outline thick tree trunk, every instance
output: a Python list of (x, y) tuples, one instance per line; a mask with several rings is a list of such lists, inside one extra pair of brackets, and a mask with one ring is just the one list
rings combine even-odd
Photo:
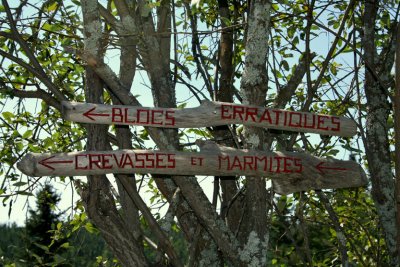
[[(104, 238), (115, 255), (120, 261), (123, 266), (147, 266), (147, 264), (141, 243), (141, 238), (142, 234), (140, 228), (132, 228), (131, 225), (140, 225), (135, 206), (131, 206), (131, 210), (126, 210), (122, 218), (116, 208), (108, 179), (105, 175), (93, 175), (88, 177), (88, 188), (81, 193), (82, 199), (84, 203), (86, 211), (91, 219), (101, 232)], [(85, 46), (85, 53), (89, 54), (94, 58), (99, 60), (103, 58), (102, 43), (102, 31), (97, 1), (85, 0), (81, 2), (84, 22)], [(93, 103), (103, 103), (103, 83), (90, 66), (86, 68), (85, 78), (86, 80), (85, 89), (86, 101)], [(94, 150), (102, 150), (108, 148), (107, 126), (91, 125), (87, 125), (87, 149)], [(122, 202), (123, 206), (131, 204), (131, 200), (128, 200), (126, 195), (122, 193)], [(129, 223), (128, 220), (134, 220)]]
[[(268, 37), (270, 29), (270, 18), (271, 2), (263, 0), (250, 1), (250, 10), (247, 27), (245, 66), (241, 82), (241, 90), (243, 97), (244, 104), (264, 106), (266, 97), (268, 80), (266, 66), (266, 61), (268, 49)], [(266, 179), (259, 177), (247, 177), (246, 184), (245, 203), (243, 221), (240, 227), (239, 238), (240, 242), (244, 244), (242, 257), (246, 259), (251, 266), (264, 266), (267, 261), (267, 253), (269, 237), (269, 224), (267, 214), (268, 211), (267, 206), (268, 194), (266, 188)], [(246, 148), (263, 150), (265, 141), (264, 130), (256, 127), (245, 127), (245, 139)]]
[(365, 51), (366, 66), (365, 81), (365, 91), (368, 109), (366, 131), (366, 150), (372, 185), (372, 193), (383, 230), (384, 230), (386, 243), (391, 259), (392, 266), (399, 266), (399, 255), (397, 255), (396, 242), (397, 229), (396, 228), (396, 208), (394, 195), (395, 187), (392, 170), (390, 153), (388, 136), (389, 130), (387, 122), (391, 108), (387, 99), (383, 86), (375, 75), (377, 69), (375, 60), (377, 53), (375, 43), (375, 32), (376, 16), (379, 5), (379, 1), (365, 1), (364, 28), (364, 38), (363, 42)]
[[(397, 236), (397, 254), (400, 255), (400, 229), (399, 231), (400, 225), (400, 45), (396, 45), (396, 52), (395, 75), (395, 81), (396, 79), (395, 86), (396, 86), (394, 95), (395, 99), (394, 104), (395, 134), (395, 142), (396, 140), (395, 149), (395, 163), (396, 185), (395, 195), (396, 205), (396, 214)], [(397, 40), (400, 40), (400, 23), (398, 23), (397, 28), (396, 36)]]

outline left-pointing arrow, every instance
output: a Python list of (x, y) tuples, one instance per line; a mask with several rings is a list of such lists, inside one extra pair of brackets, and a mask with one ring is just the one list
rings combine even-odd
[(47, 158), (46, 158), (38, 162), (41, 165), (50, 169), (54, 170), (56, 169), (52, 167), (51, 164), (55, 164), (68, 163), (73, 163), (73, 160), (50, 160), (56, 156), (52, 156)]
[(324, 166), (325, 164), (325, 162), (320, 162), (320, 163), (315, 166), (315, 167), (321, 174), (325, 174), (323, 170), (323, 169), (328, 170), (347, 171), (346, 170), (348, 169), (344, 168), (334, 167), (330, 167)]
[(93, 121), (94, 121), (96, 120), (92, 117), (108, 117), (111, 115), (109, 114), (96, 113), (92, 112), (97, 108), (95, 107), (83, 113), (83, 117), (84, 116), (88, 118)]

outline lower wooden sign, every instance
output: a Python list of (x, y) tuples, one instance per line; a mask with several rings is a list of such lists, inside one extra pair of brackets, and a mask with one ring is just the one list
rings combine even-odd
[[(293, 184), (292, 188), (277, 185), (277, 192), (284, 193), (314, 189), (354, 187), (364, 186), (366, 182), (365, 174), (361, 167), (354, 161), (344, 161), (318, 158), (305, 153), (287, 152), (271, 152), (228, 149), (218, 151), (180, 152), (145, 150), (124, 150), (62, 153), (54, 154), (27, 154), (17, 165), (19, 170), (28, 176), (65, 176), (88, 175), (115, 173), (161, 174), (172, 175), (202, 175), (225, 176), (243, 175), (250, 176), (270, 178), (274, 181), (282, 180), (283, 184)], [(299, 185), (298, 189), (293, 181), (297, 181)]]

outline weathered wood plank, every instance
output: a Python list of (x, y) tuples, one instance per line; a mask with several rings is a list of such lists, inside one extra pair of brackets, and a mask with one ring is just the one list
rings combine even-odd
[(66, 120), (85, 123), (107, 124), (130, 125), (138, 125), (155, 127), (174, 128), (193, 128), (214, 126), (232, 124), (242, 124), (248, 126), (254, 126), (288, 131), (316, 133), (326, 135), (330, 135), (350, 137), (356, 134), (356, 125), (353, 120), (343, 117), (303, 112), (290, 111), (279, 109), (272, 109), (263, 107), (251, 106), (220, 102), (205, 101), (199, 107), (182, 109), (168, 108), (154, 108), (134, 106), (110, 105), (106, 105), (83, 103), (63, 102), (63, 115)]
[(226, 148), (217, 150), (211, 149), (204, 149), (200, 152), (181, 152), (142, 150), (125, 150), (86, 152), (76, 152), (52, 154), (27, 154), (17, 165), (20, 171), (29, 176), (64, 176), (89, 175), (115, 173), (125, 173), (181, 175), (216, 175), (220, 176), (247, 175), (270, 178), (274, 181), (279, 181), (276, 187), (276, 191), (284, 194), (299, 191), (314, 189), (353, 187), (364, 186), (366, 182), (365, 174), (362, 169), (356, 162), (317, 158), (305, 153), (285, 152), (270, 152), (239, 150)]

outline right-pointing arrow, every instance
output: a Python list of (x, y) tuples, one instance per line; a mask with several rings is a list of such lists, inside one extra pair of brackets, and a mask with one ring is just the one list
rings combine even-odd
[(344, 168), (332, 167), (327, 167), (323, 165), (327, 162), (321, 162), (314, 167), (322, 174), (324, 174), (323, 169), (328, 170), (335, 170), (344, 171), (348, 169)]

